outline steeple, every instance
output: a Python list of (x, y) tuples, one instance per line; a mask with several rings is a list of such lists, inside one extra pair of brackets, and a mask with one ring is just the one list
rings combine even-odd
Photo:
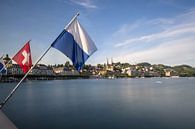
[(106, 58), (107, 62), (107, 67), (109, 64), (109, 60), (110, 59)]

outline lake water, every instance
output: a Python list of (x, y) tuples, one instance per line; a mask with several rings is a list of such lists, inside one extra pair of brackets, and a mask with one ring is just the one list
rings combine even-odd
[[(134, 78), (132, 79), (120, 79), (80, 80), (64, 80), (42, 81), (29, 81), (22, 83), (22, 85), (6, 105), (3, 110), (8, 117), (14, 122), (19, 129), (195, 129), (195, 78), (142, 78), (138, 79)], [(0, 83), (0, 98), (1, 102), (8, 93), (15, 83)]]

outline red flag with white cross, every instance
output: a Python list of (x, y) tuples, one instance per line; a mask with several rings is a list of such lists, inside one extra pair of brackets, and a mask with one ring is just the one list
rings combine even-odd
[(21, 68), (24, 73), (27, 73), (30, 68), (31, 68), (32, 64), (31, 54), (30, 47), (30, 41), (28, 41), (20, 51), (12, 58)]

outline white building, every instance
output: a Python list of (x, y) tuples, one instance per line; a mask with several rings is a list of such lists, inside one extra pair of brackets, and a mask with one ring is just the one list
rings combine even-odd
[(49, 67), (43, 64), (39, 64), (35, 66), (30, 73), (32, 75), (54, 75), (55, 74), (52, 68)]
[(65, 67), (55, 67), (57, 68), (53, 68), (54, 73), (58, 75), (79, 75), (79, 72), (75, 70), (70, 70)]
[(122, 69), (122, 73), (125, 73), (129, 76), (135, 76), (136, 72), (136, 70), (130, 67), (126, 67), (128, 68)]

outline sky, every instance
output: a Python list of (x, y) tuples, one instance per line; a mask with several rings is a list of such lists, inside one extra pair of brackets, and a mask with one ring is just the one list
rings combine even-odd
[[(113, 59), (114, 62), (127, 62), (133, 64), (144, 62), (148, 62), (152, 64), (162, 64), (174, 66), (184, 64), (195, 66), (195, 0), (119, 0), (121, 1), (113, 0), (16, 0), (0, 0), (0, 55), (7, 54), (12, 57), (19, 51), (28, 40), (31, 40), (31, 49), (33, 63), (37, 60), (51, 44), (69, 22), (74, 15), (78, 12), (80, 13), (78, 19), (95, 43), (98, 49), (85, 63), (95, 65), (101, 63), (106, 63), (106, 58)], [(60, 52), (52, 47), (49, 52), (43, 58), (40, 63), (49, 64), (64, 64), (65, 62), (70, 60)]]

